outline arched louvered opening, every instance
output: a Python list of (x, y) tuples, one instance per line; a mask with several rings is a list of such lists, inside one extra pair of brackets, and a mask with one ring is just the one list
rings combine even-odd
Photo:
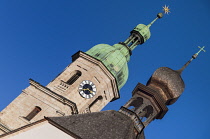
[(40, 107), (36, 106), (35, 107), (25, 118), (30, 121), (32, 119), (42, 110)]
[(99, 110), (101, 103), (103, 99), (103, 97), (101, 96), (99, 96), (90, 104), (89, 109), (90, 107), (90, 112), (95, 112)]
[(144, 107), (142, 111), (138, 113), (138, 115), (142, 121), (142, 122), (146, 122), (149, 117), (153, 114), (153, 107), (150, 105), (146, 106), (145, 109)]
[(139, 97), (135, 97), (137, 98), (132, 99), (132, 101), (130, 101), (130, 103), (127, 108), (133, 111), (135, 111), (140, 108), (140, 107), (143, 103), (143, 98)]
[(71, 85), (83, 74), (78, 70), (77, 69), (70, 79), (66, 82), (68, 85)]

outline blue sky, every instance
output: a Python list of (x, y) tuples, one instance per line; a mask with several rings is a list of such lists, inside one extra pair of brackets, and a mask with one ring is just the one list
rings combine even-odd
[(176, 70), (182, 67), (182, 65), (190, 59), (192, 55), (198, 51), (198, 46), (206, 46), (206, 53), (201, 53), (187, 68), (182, 75), (186, 87), (183, 94), (176, 103), (168, 107), (169, 111), (162, 120), (155, 120), (145, 129), (146, 139), (189, 139), (209, 139), (210, 135), (209, 130), (210, 118), (210, 90), (210, 62), (209, 64), (210, 56), (210, 42), (209, 38), (210, 28), (210, 2), (207, 0), (187, 0), (183, 1), (171, 0), (149, 0), (145, 1), (135, 0), (106, 0), (102, 1), (94, 0), (85, 1), (79, 0), (75, 1), (71, 0), (38, 0), (34, 1), (24, 0), (0, 0), (0, 61), (1, 65), (0, 72), (0, 111), (4, 108), (29, 85), (28, 79), (31, 78), (45, 86), (71, 62), (71, 55), (80, 50), (85, 52), (96, 44), (105, 43), (112, 45), (124, 40), (129, 36), (129, 32), (137, 25), (141, 23), (148, 24), (156, 17), (156, 14), (162, 10), (162, 6), (168, 5), (171, 10), (170, 14), (157, 21), (151, 28), (151, 38), (145, 43), (135, 49), (129, 63), (129, 78), (124, 87), (120, 90), (121, 98), (107, 105), (104, 110), (112, 109), (117, 110), (129, 100), (132, 91), (138, 82), (145, 84), (152, 74), (157, 68), (166, 66)]

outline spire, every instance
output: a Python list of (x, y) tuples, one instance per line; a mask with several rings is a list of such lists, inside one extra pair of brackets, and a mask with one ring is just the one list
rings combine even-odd
[(137, 45), (142, 44), (147, 41), (150, 37), (151, 36), (150, 29), (150, 28), (154, 22), (158, 19), (162, 18), (164, 14), (168, 14), (170, 9), (167, 7), (170, 7), (165, 5), (165, 7), (163, 7), (163, 11), (165, 12), (161, 13), (158, 13), (156, 18), (150, 23), (148, 25), (140, 24), (135, 27), (131, 32), (131, 34), (128, 39), (127, 39), (122, 43), (125, 45), (132, 51), (136, 48)]
[(154, 25), (154, 22), (158, 19), (163, 17), (163, 13), (158, 13), (156, 18), (149, 24), (147, 26), (149, 29), (153, 23)]
[(158, 13), (156, 18), (149, 24), (147, 26), (148, 28), (158, 19), (163, 17), (163, 14), (168, 14), (170, 11), (169, 6), (164, 5), (166, 6), (163, 7), (163, 13)]
[(106, 44), (99, 44), (93, 47), (85, 53), (101, 61), (112, 74), (115, 78), (117, 83), (118, 89), (121, 89), (124, 85), (126, 82), (128, 78), (128, 67), (127, 63), (130, 59), (132, 52), (137, 45), (142, 44), (147, 40), (150, 38), (150, 30), (149, 28), (157, 19), (162, 18), (164, 13), (160, 13), (156, 16), (158, 17), (152, 21), (149, 25), (140, 24), (135, 27), (130, 33), (131, 33), (127, 40), (126, 41), (115, 44), (113, 46)]
[(205, 51), (203, 46), (202, 48), (200, 47), (199, 46), (200, 50), (192, 56), (192, 57), (182, 68), (178, 70), (174, 70), (167, 67), (161, 67), (156, 70), (151, 77), (147, 83), (147, 86), (157, 91), (158, 95), (159, 93), (166, 105), (170, 105), (176, 102), (182, 93), (183, 93), (185, 86), (184, 82), (181, 76), (182, 71), (189, 65), (191, 61), (197, 57), (201, 51)]
[(179, 72), (181, 74), (184, 69), (195, 59), (196, 59), (200, 52), (203, 51), (205, 52), (204, 48), (206, 47), (204, 45), (202, 48), (199, 46), (197, 47), (201, 49), (200, 50), (192, 56), (192, 58), (180, 69), (176, 71)]

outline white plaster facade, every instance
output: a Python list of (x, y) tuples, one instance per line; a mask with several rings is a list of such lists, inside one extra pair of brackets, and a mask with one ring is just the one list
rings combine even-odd
[(0, 139), (75, 139), (75, 138), (59, 129), (46, 121), (39, 123), (29, 127), (23, 129), (12, 133), (5, 136)]

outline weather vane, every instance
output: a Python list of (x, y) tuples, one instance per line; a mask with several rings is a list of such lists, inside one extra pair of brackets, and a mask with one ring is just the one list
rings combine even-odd
[(170, 11), (169, 6), (166, 6), (166, 4), (163, 8), (164, 14), (168, 14)]

